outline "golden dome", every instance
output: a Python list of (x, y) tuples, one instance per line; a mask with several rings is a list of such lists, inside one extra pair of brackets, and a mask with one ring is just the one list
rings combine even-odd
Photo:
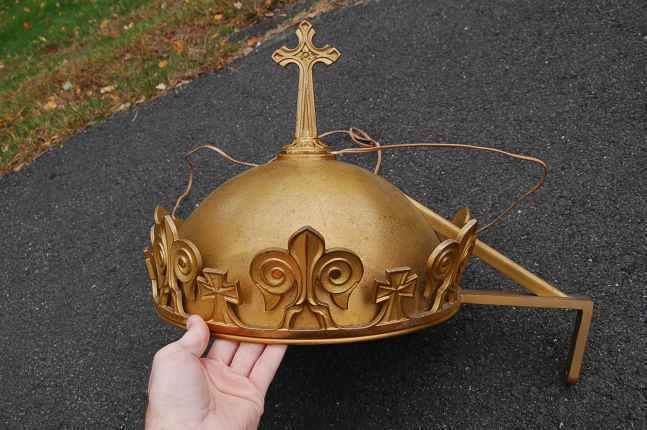
[[(309, 329), (363, 325), (369, 324), (379, 310), (380, 305), (375, 303), (375, 281), (386, 279), (385, 271), (406, 266), (411, 273), (424, 276), (426, 260), (439, 242), (436, 234), (424, 217), (398, 189), (382, 178), (354, 165), (330, 159), (288, 159), (275, 160), (268, 164), (254, 168), (232, 179), (213, 191), (180, 227), (179, 236), (193, 242), (201, 252), (204, 266), (227, 270), (230, 277), (251, 288), (239, 288), (240, 304), (237, 309), (240, 319), (253, 327)], [(293, 282), (292, 286), (285, 285), (292, 277), (273, 271), (289, 265), (287, 254), (292, 254), (292, 262), (308, 279)], [(417, 289), (415, 297), (402, 302), (403, 311), (409, 313), (428, 307), (428, 300), (423, 298), (422, 289)], [(296, 250), (289, 250), (290, 238), (305, 235), (312, 252), (302, 256), (295, 256)], [(272, 255), (260, 273), (250, 266), (267, 249), (283, 250)], [(320, 266), (321, 273), (305, 274), (332, 253), (337, 253), (330, 263), (330, 286), (325, 278), (326, 264)], [(293, 304), (300, 283), (303, 289), (312, 288), (311, 300)], [(284, 321), (286, 310), (304, 305), (302, 309)], [(324, 309), (325, 316), (308, 307), (309, 302)], [(297, 273), (296, 267), (284, 268)]]
[(161, 316), (179, 325), (191, 314), (202, 315), (215, 335), (255, 341), (299, 343), (332, 343), (374, 338), (404, 333), (444, 321), (458, 310), (457, 290), (463, 262), (467, 260), (473, 246), (475, 221), (463, 229), (463, 240), (448, 240), (442, 243), (424, 214), (399, 190), (386, 180), (362, 168), (325, 156), (283, 155), (267, 164), (253, 168), (231, 179), (213, 191), (185, 221), (174, 218), (161, 209), (156, 210), (156, 223), (151, 232), (152, 250), (147, 253), (156, 306)]
[(341, 54), (329, 46), (318, 48), (311, 43), (314, 31), (308, 22), (302, 22), (297, 31), (299, 44), (295, 49), (280, 48), (272, 56), (279, 65), (297, 64), (300, 70), (295, 139), (272, 161), (242, 173), (214, 190), (184, 222), (158, 208), (151, 234), (152, 249), (145, 251), (156, 308), (165, 319), (182, 326), (189, 314), (202, 315), (214, 334), (257, 341), (301, 343), (341, 342), (399, 334), (444, 321), (459, 309), (458, 285), (464, 264), (474, 245), (475, 221), (465, 225), (459, 239), (441, 243), (429, 220), (401, 191), (381, 177), (354, 165), (338, 161), (317, 134), (312, 67), (317, 63), (332, 64)]

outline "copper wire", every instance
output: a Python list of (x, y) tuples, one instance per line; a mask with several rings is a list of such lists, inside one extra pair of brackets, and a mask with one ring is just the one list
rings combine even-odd
[[(399, 149), (453, 149), (474, 150), (495, 153), (505, 155), (515, 159), (532, 162), (542, 167), (543, 171), (542, 175), (538, 181), (528, 190), (513, 201), (512, 204), (502, 211), (490, 222), (479, 228), (477, 232), (480, 233), (500, 223), (504, 218), (508, 214), (520, 204), (524, 200), (532, 194), (538, 191), (543, 185), (548, 174), (548, 167), (547, 163), (536, 157), (529, 156), (511, 152), (495, 148), (468, 144), (452, 144), (444, 142), (428, 142), (397, 144), (382, 145), (377, 141), (372, 138), (363, 130), (352, 127), (347, 130), (336, 130), (323, 134), (342, 133), (347, 134), (352, 141), (362, 146), (358, 148), (347, 148), (330, 152), (335, 155), (352, 154), (362, 154), (376, 152), (380, 155), (384, 150)], [(381, 158), (379, 158), (373, 171), (377, 174), (380, 168)]]
[(186, 189), (177, 199), (171, 214), (174, 219), (177, 210), (184, 199), (191, 194), (193, 179), (193, 165), (190, 158), (194, 153), (204, 149), (208, 149), (216, 152), (226, 160), (236, 164), (251, 167), (257, 167), (259, 164), (238, 160), (231, 156), (221, 149), (214, 145), (205, 144), (194, 148), (185, 154), (185, 158), (188, 168), (188, 177)]
[[(382, 145), (362, 129), (352, 127), (347, 130), (342, 129), (329, 131), (321, 134), (320, 138), (335, 134), (346, 134), (359, 148), (346, 148), (330, 152), (335, 155), (354, 154), (365, 154), (377, 152), (377, 160), (372, 172), (378, 175), (383, 159), (382, 152), (386, 150), (415, 149), (451, 149), (474, 150), (505, 155), (515, 159), (532, 162), (542, 167), (543, 171), (541, 178), (528, 190), (513, 201), (511, 205), (502, 211), (490, 222), (479, 229), (478, 234), (498, 224), (515, 208), (523, 201), (542, 187), (548, 174), (548, 168), (547, 163), (538, 158), (511, 152), (495, 148), (468, 144), (452, 144), (444, 142), (426, 142)], [(189, 171), (186, 189), (177, 199), (172, 212), (174, 219), (177, 210), (184, 199), (191, 194), (193, 179), (193, 166), (190, 157), (195, 153), (206, 148), (216, 152), (226, 160), (236, 164), (251, 167), (256, 167), (260, 164), (238, 160), (231, 156), (221, 149), (214, 145), (201, 145), (188, 152), (185, 156)], [(273, 161), (275, 157), (266, 163)]]
[[(322, 138), (334, 134), (345, 134), (355, 143), (361, 147), (370, 148), (381, 147), (380, 143), (372, 138), (363, 130), (355, 127), (351, 127), (347, 130), (334, 130), (323, 133), (318, 137)], [(382, 152), (378, 150), (376, 164), (373, 170), (374, 174), (378, 174), (381, 167), (382, 159)]]

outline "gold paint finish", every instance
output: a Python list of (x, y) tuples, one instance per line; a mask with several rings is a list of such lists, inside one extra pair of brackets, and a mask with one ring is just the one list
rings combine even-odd
[[(567, 379), (570, 384), (578, 380), (592, 316), (592, 302), (589, 298), (571, 297), (477, 239), (477, 224), (464, 207), (451, 222), (409, 197), (379, 175), (336, 159), (317, 135), (312, 68), (317, 63), (332, 64), (340, 55), (336, 48), (314, 46), (312, 25), (305, 20), (297, 27), (298, 44), (295, 49), (281, 48), (272, 57), (280, 65), (296, 64), (299, 69), (299, 89), (295, 138), (272, 162), (252, 168), (216, 188), (184, 222), (157, 207), (150, 236), (151, 248), (144, 251), (155, 308), (162, 318), (183, 328), (190, 313), (203, 316), (213, 335), (235, 340), (268, 343), (305, 344), (341, 343), (371, 340), (404, 334), (444, 322), (457, 313), (462, 304), (541, 307), (578, 310), (579, 319)], [(472, 254), (537, 296), (497, 292), (460, 290), (462, 276)], [(189, 193), (191, 182), (179, 201)]]
[(419, 276), (421, 287), (415, 290), (415, 298), (401, 302), (405, 312), (414, 315), (428, 310), (431, 301), (423, 296), (427, 259), (440, 242), (433, 228), (400, 191), (386, 180), (354, 165), (331, 159), (309, 157), (279, 159), (247, 171), (223, 184), (210, 194), (180, 227), (180, 237), (193, 243), (200, 251), (205, 267), (217, 267), (228, 271), (230, 278), (240, 281), (238, 315), (246, 325), (267, 329), (288, 328), (296, 330), (310, 330), (369, 325), (382, 307), (375, 300), (375, 281), (383, 279), (386, 269), (406, 266)]
[(484, 305), (510, 306), (517, 307), (529, 307), (576, 310), (577, 314), (576, 328), (570, 353), (570, 362), (566, 377), (567, 383), (574, 384), (578, 381), (580, 376), (584, 352), (586, 348), (587, 341), (592, 319), (593, 304), (590, 298), (581, 296), (559, 297), (536, 296), (483, 290), (476, 291), (468, 290), (463, 290), (461, 298), (462, 303)]
[(327, 45), (322, 48), (315, 47), (312, 41), (315, 31), (309, 21), (304, 21), (299, 24), (296, 32), (299, 42), (296, 48), (291, 49), (283, 47), (275, 51), (272, 56), (273, 60), (284, 67), (290, 64), (296, 64), (299, 69), (299, 82), (296, 125), (294, 142), (284, 148), (284, 154), (325, 154), (329, 152), (328, 148), (320, 139), (317, 131), (313, 73), (313, 66), (318, 63), (329, 65), (335, 62), (341, 55), (338, 50)]
[(476, 240), (477, 222), (474, 220), (470, 220), (460, 229), (455, 239), (447, 239), (435, 248), (429, 258), (427, 264), (427, 270), (428, 278), (424, 296), (428, 298), (434, 298), (433, 304), (431, 308), (431, 312), (439, 310), (445, 299), (446, 294), (450, 293), (454, 295), (453, 300), (455, 300), (459, 290), (459, 284), (467, 263), (472, 254)]
[(304, 312), (312, 313), (320, 328), (337, 327), (329, 309), (329, 305), (321, 301), (315, 291), (317, 287), (329, 294), (334, 304), (343, 309), (348, 309), (349, 296), (362, 277), (364, 269), (361, 260), (350, 251), (340, 248), (325, 250), (325, 239), (315, 230), (310, 227), (303, 227), (288, 240), (288, 250), (271, 248), (263, 251), (252, 260), (250, 271), (251, 278), (263, 293), (266, 312), (274, 309), (282, 299), (295, 289), (293, 297), (286, 308), (279, 328), (292, 328), (295, 317)]

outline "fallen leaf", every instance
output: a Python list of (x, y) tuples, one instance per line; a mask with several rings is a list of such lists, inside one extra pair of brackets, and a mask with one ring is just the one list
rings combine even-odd
[(252, 36), (246, 40), (246, 45), (250, 47), (254, 47), (258, 45), (260, 41), (260, 37), (258, 36)]
[(55, 100), (51, 99), (43, 106), (44, 110), (49, 111), (56, 109), (58, 106)]
[(224, 17), (225, 16), (221, 13), (216, 13), (218, 14), (214, 14), (213, 17), (214, 22), (218, 22), (216, 23), (223, 21)]
[(109, 27), (109, 20), (105, 19), (101, 21), (100, 26), (100, 30), (103, 32), (107, 32)]
[(4, 64), (0, 62), (0, 70), (4, 69), (5, 67), (5, 65)]
[(241, 9), (243, 5), (240, 1), (235, 1), (237, 2), (233, 3), (233, 7), (237, 9), (238, 10), (240, 10)]
[(63, 85), (62, 87), (64, 91), (69, 91), (73, 89), (74, 87), (74, 86), (70, 81), (66, 81)]
[(24, 23), (23, 21), (23, 28), (26, 30), (28, 30), (32, 28), (32, 24), (29, 22), (25, 21)]
[(176, 40), (172, 42), (172, 46), (176, 53), (180, 54), (184, 52), (185, 50), (185, 45), (183, 41), (181, 40)]
[(147, 99), (146, 98), (145, 96), (142, 96), (136, 100), (135, 103), (138, 104), (143, 102)]
[(158, 65), (160, 69), (163, 69), (167, 67), (169, 62), (167, 61), (169, 60), (162, 60), (160, 61), (159, 61)]
[(158, 84), (155, 88), (158, 90), (162, 91), (166, 89), (168, 87), (163, 83), (159, 83), (161, 84)]
[(117, 107), (114, 111), (117, 112), (122, 111), (128, 109), (131, 105), (131, 103), (127, 102), (125, 103), (123, 103)]
[(130, 30), (134, 25), (133, 21), (132, 23), (131, 21), (130, 23), (124, 26), (124, 30)]
[(274, 13), (270, 12), (268, 12), (263, 15), (266, 17), (273, 17), (274, 15)]
[(103, 94), (105, 94), (114, 91), (116, 87), (114, 85), (110, 85), (108, 86), (107, 86), (100, 88), (100, 93)]
[(123, 58), (125, 60), (123, 61), (128, 61), (133, 58), (133, 55), (130, 53), (126, 53)]

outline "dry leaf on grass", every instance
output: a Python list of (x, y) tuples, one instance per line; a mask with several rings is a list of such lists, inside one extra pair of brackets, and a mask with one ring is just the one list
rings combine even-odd
[(131, 103), (127, 102), (121, 104), (112, 110), (115, 112), (123, 111), (124, 110), (128, 109), (131, 105)]
[(155, 88), (158, 90), (162, 91), (166, 89), (168, 87), (163, 83), (159, 83), (161, 84), (158, 84)]
[(260, 41), (260, 37), (258, 36), (253, 36), (249, 38), (248, 38), (246, 42), (246, 45), (250, 47), (254, 47), (258, 45)]
[(243, 4), (239, 1), (235, 1), (237, 2), (233, 3), (233, 7), (237, 9), (238, 10), (240, 10), (243, 6)]
[(218, 14), (214, 14), (213, 17), (214, 22), (218, 23), (222, 21), (223, 21), (224, 17), (225, 16), (221, 13), (216, 13)]
[(55, 110), (58, 106), (55, 100), (51, 98), (43, 105), (43, 109), (46, 111), (50, 111)]
[(160, 60), (158, 64), (159, 68), (162, 69), (166, 68), (168, 66), (169, 62), (168, 60)]
[(100, 88), (100, 93), (103, 94), (109, 93), (115, 90), (117, 88), (113, 85), (108, 85), (110, 86), (107, 86)]
[(185, 51), (185, 45), (183, 41), (181, 40), (176, 40), (172, 42), (172, 46), (176, 53), (181, 54)]

